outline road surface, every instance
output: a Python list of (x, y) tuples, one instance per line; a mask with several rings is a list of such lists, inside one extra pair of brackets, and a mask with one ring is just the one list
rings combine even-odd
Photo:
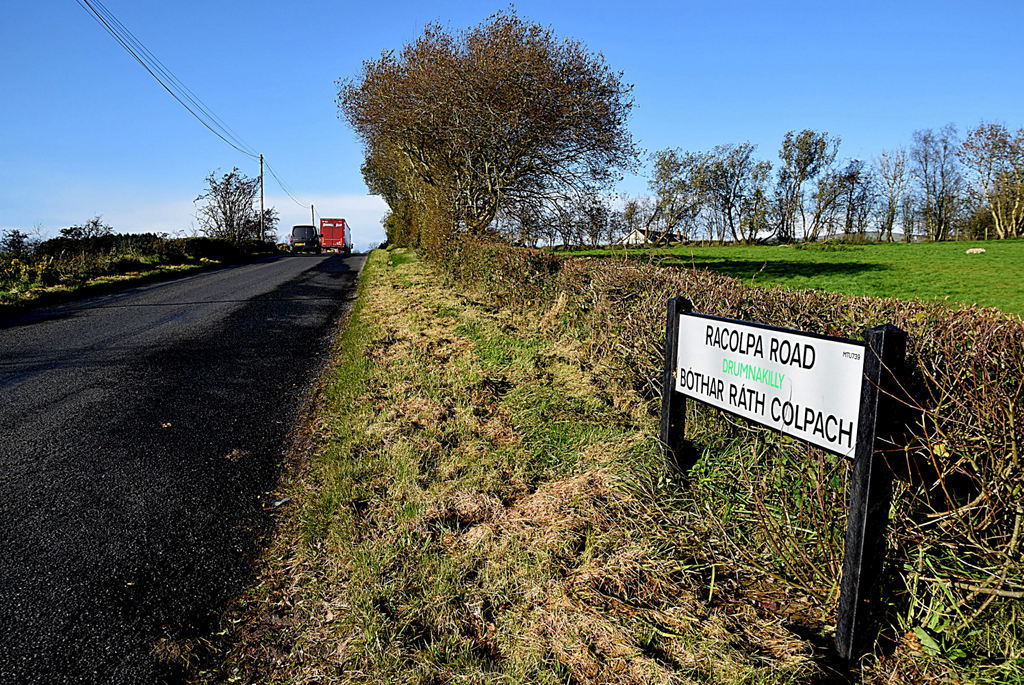
[(286, 435), (297, 415), (299, 400), (320, 367), (339, 318), (353, 297), (363, 256), (296, 256), (231, 267), (0, 320), (0, 683), (72, 682), (143, 683), (176, 679), (174, 668), (161, 660), (168, 644), (214, 630), (219, 612), (248, 579), (259, 539), (269, 528), (268, 493), (274, 488)]

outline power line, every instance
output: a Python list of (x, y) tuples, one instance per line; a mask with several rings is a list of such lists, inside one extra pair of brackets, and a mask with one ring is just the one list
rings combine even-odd
[[(196, 119), (219, 138), (237, 151), (255, 160), (261, 156), (207, 106), (200, 98), (179, 79), (99, 0), (75, 0), (98, 23), (180, 104)], [(264, 158), (264, 165), (288, 197), (300, 207), (308, 206), (298, 200), (269, 163)]]
[(165, 78), (180, 96), (184, 97), (192, 106), (206, 117), (206, 121), (213, 124), (233, 143), (247, 154), (257, 155), (256, 151), (249, 145), (221, 119), (153, 53), (99, 0), (91, 0), (93, 4), (107, 21), (115, 27), (119, 35), (133, 46), (135, 53), (144, 59), (146, 63)]
[(129, 39), (118, 32), (104, 16), (87, 0), (76, 0), (81, 7), (91, 13), (94, 17), (123, 48), (133, 56), (160, 85), (194, 117), (208, 129), (226, 143), (239, 152), (253, 158), (258, 158), (258, 155), (243, 149), (230, 140), (205, 118), (201, 116), (191, 107), (155, 73), (153, 68), (133, 48)]
[(265, 167), (270, 173), (272, 177), (276, 180), (278, 184), (288, 197), (300, 207), (305, 208), (309, 206), (296, 199), (287, 186), (278, 175), (266, 160), (264, 160)]

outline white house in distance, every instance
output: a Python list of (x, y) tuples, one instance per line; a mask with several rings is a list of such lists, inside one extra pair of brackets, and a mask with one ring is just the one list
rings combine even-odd
[(665, 244), (676, 242), (680, 242), (684, 239), (680, 234), (671, 232), (663, 234), (653, 231), (649, 232), (646, 240), (644, 232), (637, 229), (635, 229), (618, 241), (619, 245)]

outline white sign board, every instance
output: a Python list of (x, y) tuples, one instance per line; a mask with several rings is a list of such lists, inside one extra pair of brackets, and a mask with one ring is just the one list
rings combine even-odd
[(865, 350), (863, 343), (687, 313), (680, 315), (675, 381), (677, 392), (728, 411), (851, 459), (856, 446)]

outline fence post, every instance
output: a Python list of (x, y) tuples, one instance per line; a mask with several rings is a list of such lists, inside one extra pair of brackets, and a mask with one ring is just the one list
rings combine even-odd
[(679, 313), (692, 311), (692, 303), (682, 296), (669, 299), (667, 306), (666, 335), (665, 341), (660, 433), (663, 453), (668, 463), (681, 470), (685, 470), (688, 454), (685, 444), (685, 397), (675, 392), (675, 374), (677, 362), (679, 323)]
[(906, 343), (906, 332), (887, 324), (865, 332), (866, 346), (859, 418), (859, 426), (850, 483), (848, 518), (837, 621), (836, 648), (842, 659), (850, 660), (873, 639), (879, 610), (879, 593), (885, 554), (885, 538), (892, 492), (892, 474), (881, 452), (882, 441), (895, 436), (900, 408), (896, 400), (898, 385), (894, 375), (903, 365)]

